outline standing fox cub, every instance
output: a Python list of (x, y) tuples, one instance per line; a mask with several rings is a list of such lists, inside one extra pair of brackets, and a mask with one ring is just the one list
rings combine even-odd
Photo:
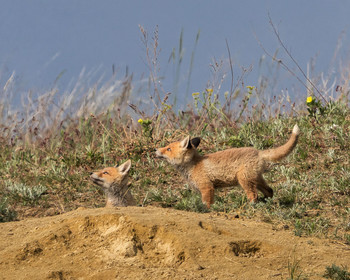
[(214, 201), (214, 188), (231, 186), (239, 184), (244, 190), (248, 198), (251, 202), (256, 202), (258, 195), (257, 190), (261, 191), (265, 197), (273, 197), (273, 191), (267, 184), (262, 175), (266, 169), (266, 162), (274, 162), (282, 159), (292, 152), (297, 143), (299, 133), (301, 132), (296, 124), (287, 143), (277, 148), (260, 151), (250, 147), (234, 148), (202, 156), (196, 150), (200, 142), (200, 138), (196, 138), (190, 139), (189, 135), (182, 141), (172, 143), (165, 147), (157, 149), (156, 154), (157, 157), (164, 158), (171, 164), (176, 166), (179, 171), (201, 192), (202, 200), (209, 208)]
[(108, 167), (93, 173), (92, 172), (90, 177), (93, 182), (104, 190), (107, 199), (106, 206), (107, 207), (129, 206), (136, 205), (135, 201), (129, 190), (130, 184), (128, 181), (128, 173), (131, 166), (131, 161), (129, 160), (124, 163), (118, 167)]

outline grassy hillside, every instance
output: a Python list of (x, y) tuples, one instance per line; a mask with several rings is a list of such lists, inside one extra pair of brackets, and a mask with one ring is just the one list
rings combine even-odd
[[(5, 85), (1, 85), (0, 104), (0, 196), (0, 221), (4, 222), (33, 216), (37, 217), (62, 213), (81, 207), (103, 207), (105, 202), (102, 191), (89, 181), (89, 173), (104, 166), (120, 164), (128, 159), (132, 159), (131, 178), (133, 194), (140, 206), (154, 205), (198, 212), (208, 211), (233, 213), (241, 217), (263, 220), (274, 225), (278, 229), (291, 228), (297, 236), (308, 235), (325, 236), (346, 244), (350, 245), (350, 140), (349, 75), (344, 70), (337, 86), (323, 79), (308, 80), (310, 87), (307, 94), (295, 93), (294, 97), (301, 96), (298, 102), (291, 101), (288, 95), (266, 96), (270, 88), (266, 79), (261, 79), (256, 87), (244, 85), (245, 69), (234, 83), (233, 76), (230, 90), (223, 92), (221, 87), (224, 77), (217, 62), (213, 67), (213, 80), (208, 88), (192, 94), (192, 101), (181, 111), (175, 110), (179, 98), (171, 98), (162, 88), (157, 72), (157, 60), (153, 57), (147, 57), (150, 64), (149, 95), (144, 93), (137, 103), (128, 103), (137, 91), (130, 75), (120, 81), (113, 78), (109, 83), (87, 87), (78, 85), (70, 92), (60, 92), (57, 88), (40, 95), (28, 94), (21, 109), (11, 110), (9, 98), (14, 79), (12, 75)], [(292, 154), (280, 163), (270, 165), (269, 172), (265, 173), (266, 180), (276, 193), (272, 199), (254, 204), (248, 203), (242, 189), (238, 187), (216, 191), (215, 203), (209, 211), (202, 205), (199, 194), (167, 163), (155, 158), (154, 149), (189, 135), (201, 137), (200, 152), (204, 154), (234, 147), (252, 146), (261, 150), (278, 146), (286, 142), (295, 123), (299, 125), (301, 132), (298, 145)], [(152, 53), (147, 45), (147, 34), (142, 31), (148, 55), (157, 55), (157, 43)]]
[[(289, 116), (276, 115), (267, 119), (257, 116), (258, 108), (245, 109), (243, 119), (240, 112), (234, 116), (217, 101), (214, 93), (210, 90), (193, 94), (194, 102), (187, 112), (176, 113), (167, 102), (160, 103), (155, 114), (147, 118), (140, 115), (138, 121), (126, 114), (119, 116), (113, 111), (76, 118), (66, 118), (50, 127), (40, 127), (41, 119), (31, 119), (25, 130), (20, 130), (21, 123), (12, 123), (12, 127), (2, 125), (0, 164), (1, 184), (0, 220), (7, 221), (28, 217), (59, 214), (80, 207), (102, 207), (104, 203), (103, 193), (89, 181), (89, 173), (98, 168), (121, 163), (128, 159), (132, 160), (131, 178), (133, 194), (141, 206), (156, 205), (191, 211), (209, 211), (234, 213), (239, 216), (261, 220), (274, 224), (277, 229), (292, 228), (297, 236), (308, 235), (327, 236), (350, 245), (350, 146), (349, 142), (350, 124), (349, 108), (346, 99), (325, 103), (316, 98), (305, 100), (305, 108)], [(281, 163), (271, 165), (265, 177), (276, 193), (273, 198), (256, 204), (249, 204), (241, 187), (216, 191), (215, 205), (208, 210), (201, 203), (199, 193), (191, 188), (183, 178), (167, 163), (154, 157), (155, 148), (190, 134), (203, 137), (199, 150), (204, 154), (233, 147), (253, 146), (259, 149), (266, 149), (283, 144), (288, 138), (295, 123), (299, 125), (302, 133), (295, 151)], [(246, 95), (250, 95), (254, 88), (248, 88)]]

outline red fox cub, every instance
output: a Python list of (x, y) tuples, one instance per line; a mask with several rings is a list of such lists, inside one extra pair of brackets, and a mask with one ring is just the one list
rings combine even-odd
[(214, 188), (233, 186), (239, 184), (244, 190), (250, 202), (256, 202), (258, 197), (257, 190), (261, 191), (265, 197), (273, 197), (273, 191), (267, 184), (262, 175), (266, 169), (266, 162), (274, 162), (282, 159), (292, 152), (297, 143), (299, 133), (301, 132), (296, 124), (293, 129), (292, 134), (286, 144), (276, 148), (261, 151), (251, 147), (235, 148), (225, 150), (201, 156), (196, 149), (200, 143), (200, 138), (190, 139), (189, 135), (182, 141), (172, 143), (165, 147), (157, 149), (156, 156), (165, 159), (171, 164), (175, 166), (201, 193), (203, 203), (209, 208), (214, 201)]
[(94, 183), (102, 188), (105, 193), (107, 200), (106, 207), (110, 207), (129, 206), (136, 205), (135, 201), (129, 190), (130, 186), (130, 183), (128, 183), (128, 173), (131, 166), (131, 161), (129, 160), (124, 163), (118, 167), (108, 167), (93, 173), (92, 172), (90, 177), (93, 182)]

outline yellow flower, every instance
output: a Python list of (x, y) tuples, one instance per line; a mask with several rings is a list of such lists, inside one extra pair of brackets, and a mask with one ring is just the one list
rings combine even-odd
[(306, 103), (311, 103), (313, 100), (312, 96), (308, 96), (310, 97), (307, 97)]
[(210, 94), (214, 93), (213, 92), (213, 89), (211, 88), (205, 90)]
[(195, 93), (192, 93), (193, 98), (194, 97), (199, 95), (201, 93), (197, 92), (193, 92)]
[(246, 88), (250, 91), (252, 91), (256, 88), (253, 86), (246, 86)]
[(142, 124), (143, 122), (144, 121), (140, 118), (138, 121), (138, 123)]

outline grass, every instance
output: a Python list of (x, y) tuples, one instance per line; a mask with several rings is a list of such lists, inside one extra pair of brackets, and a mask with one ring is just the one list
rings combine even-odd
[(11, 197), (12, 199), (13, 200), (21, 202), (24, 205), (32, 205), (32, 206), (39, 203), (39, 200), (43, 194), (45, 194), (47, 189), (46, 187), (41, 185), (29, 187), (23, 183), (19, 183), (7, 182), (8, 197)]
[(12, 221), (16, 219), (17, 213), (9, 207), (8, 203), (8, 199), (7, 197), (3, 197), (0, 202), (0, 222), (7, 222)]
[[(224, 212), (272, 223), (279, 227), (292, 229), (297, 236), (315, 236), (332, 238), (350, 246), (350, 117), (348, 80), (344, 80), (340, 86), (341, 90), (336, 97), (330, 98), (330, 92), (323, 91), (326, 101), (313, 97), (313, 102), (306, 103), (306, 95), (298, 104), (273, 97), (269, 103), (264, 97), (266, 85), (246, 88), (244, 84), (245, 72), (229, 92), (222, 92), (220, 83), (193, 95), (193, 101), (188, 104), (186, 111), (177, 111), (160, 85), (158, 78), (156, 60), (149, 59), (152, 72), (148, 110), (141, 104), (129, 104), (129, 109), (125, 110), (133, 88), (131, 77), (90, 88), (78, 88), (73, 92), (60, 95), (57, 88), (37, 97), (30, 96), (16, 114), (11, 113), (2, 105), (0, 115), (0, 177), (0, 221), (4, 222), (34, 216), (44, 216), (62, 213), (81, 207), (101, 207), (105, 205), (103, 193), (89, 181), (89, 172), (105, 166), (119, 164), (128, 159), (132, 160), (131, 178), (133, 195), (141, 206), (153, 205), (197, 212)], [(301, 132), (298, 145), (293, 153), (281, 163), (271, 164), (265, 177), (275, 194), (273, 198), (253, 204), (248, 203), (241, 187), (216, 191), (214, 204), (210, 210), (206, 209), (201, 202), (199, 193), (191, 188), (178, 172), (165, 162), (155, 158), (154, 149), (189, 135), (202, 137), (200, 152), (204, 154), (233, 147), (253, 146), (259, 149), (267, 149), (285, 143), (295, 123), (299, 125)], [(10, 91), (13, 80), (9, 80), (6, 87), (1, 90), (0, 102), (7, 105), (6, 96), (11, 96)], [(145, 45), (148, 39), (147, 33), (143, 33)]]
[[(182, 138), (188, 133), (194, 135), (201, 135), (202, 141), (200, 148), (201, 153), (207, 153), (232, 147), (251, 146), (264, 149), (279, 145), (285, 142), (294, 124), (298, 123), (302, 132), (298, 145), (294, 152), (281, 163), (273, 164), (265, 177), (276, 193), (273, 198), (253, 205), (249, 204), (241, 188), (225, 189), (216, 191), (215, 203), (210, 211), (239, 213), (243, 216), (286, 225), (292, 228), (297, 236), (311, 235), (333, 238), (348, 244), (350, 227), (349, 212), (350, 149), (349, 138), (350, 128), (349, 109), (339, 102), (339, 108), (317, 120), (306, 113), (298, 117), (288, 118), (277, 117), (266, 120), (253, 120), (219, 127), (210, 123), (212, 116), (206, 116), (206, 121), (210, 124), (203, 128), (201, 119), (191, 119), (187, 116), (176, 115), (173, 111), (169, 117), (175, 118), (176, 127), (172, 127), (167, 121), (163, 122), (156, 133), (155, 121), (150, 119), (146, 128), (130, 119), (120, 120), (112, 118), (108, 114), (92, 115), (79, 119), (60, 129), (56, 134), (49, 131), (47, 137), (38, 137), (29, 143), (19, 137), (13, 145), (10, 138), (1, 142), (2, 153), (0, 159), (1, 175), (4, 180), (0, 184), (0, 191), (2, 196), (1, 213), (2, 221), (26, 218), (31, 209), (36, 209), (36, 215), (43, 216), (49, 213), (60, 213), (75, 209), (80, 206), (93, 207), (100, 207), (104, 205), (103, 193), (88, 181), (90, 172), (103, 166), (119, 164), (130, 157), (132, 161), (131, 179), (133, 186), (133, 193), (140, 205), (155, 205), (190, 211), (204, 212), (208, 211), (201, 202), (199, 193), (191, 188), (178, 172), (165, 162), (155, 158), (154, 149), (176, 139)], [(217, 123), (219, 116), (214, 116), (212, 122)], [(132, 129), (126, 130), (129, 125)]]
[(308, 279), (304, 274), (302, 271), (300, 264), (301, 261), (296, 259), (294, 255), (293, 259), (290, 260), (289, 258), (288, 263), (288, 272), (289, 276), (288, 276), (287, 280), (306, 280)]
[(350, 274), (347, 269), (347, 267), (340, 267), (334, 264), (331, 265), (333, 266), (328, 267), (327, 265), (326, 269), (326, 273), (322, 276), (327, 279), (338, 280), (349, 280), (350, 278)]

